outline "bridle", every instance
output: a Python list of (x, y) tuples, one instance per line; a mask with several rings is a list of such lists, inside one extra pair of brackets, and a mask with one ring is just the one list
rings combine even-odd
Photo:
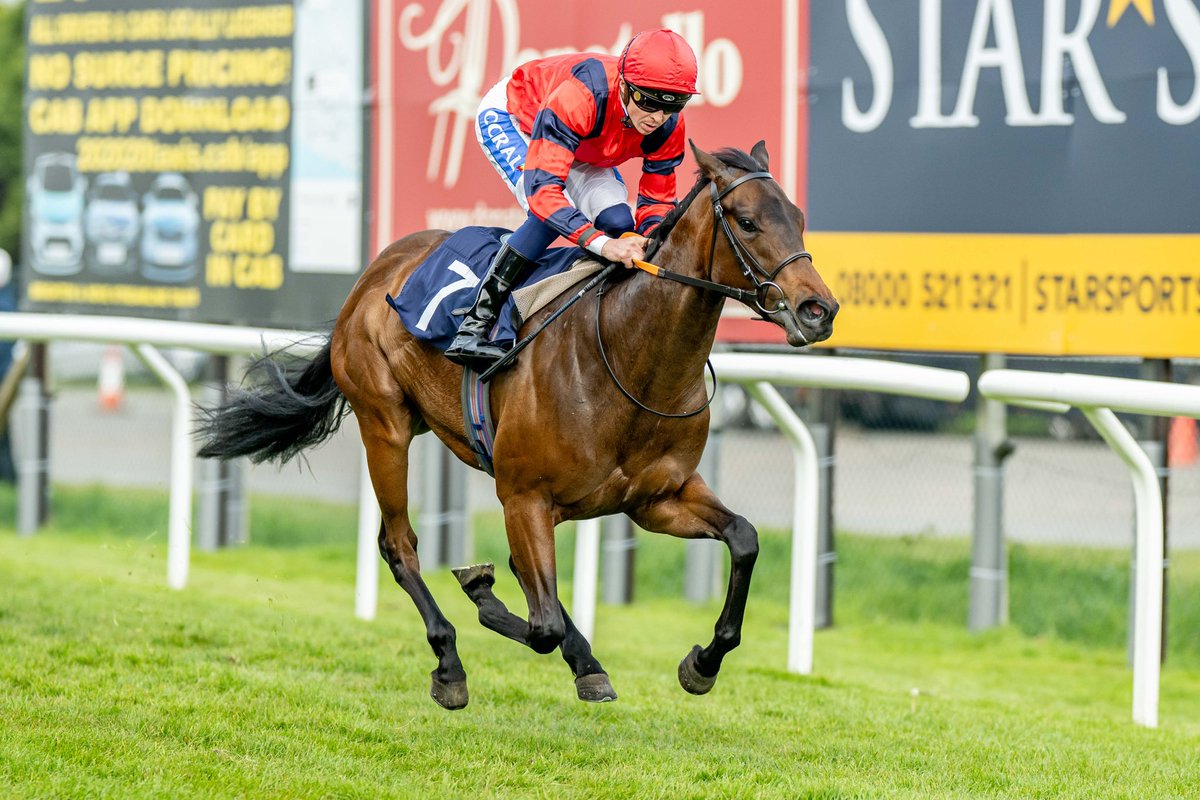
[[(740, 185), (751, 180), (774, 178), (768, 171), (745, 173), (719, 191), (714, 180), (710, 185), (714, 221), (710, 243), (710, 253), (707, 274), (711, 275), (714, 261), (718, 226), (724, 234), (744, 276), (754, 284), (754, 290), (748, 290), (672, 272), (652, 264), (635, 260), (637, 267), (653, 275), (717, 293), (754, 306), (764, 320), (787, 309), (783, 291), (774, 281), (780, 272), (788, 265), (802, 258), (813, 259), (809, 251), (801, 250), (786, 257), (769, 272), (764, 269), (745, 244), (735, 236), (721, 203), (722, 199)], [(605, 285), (599, 285), (595, 330), (597, 343), (603, 364), (617, 387), (627, 398), (644, 411), (664, 418), (685, 418), (697, 415), (710, 406), (718, 390), (717, 379), (710, 359), (705, 362), (713, 381), (713, 390), (703, 405), (692, 411), (673, 413), (660, 412), (645, 405), (627, 390), (616, 375), (606, 354), (601, 334), (600, 311)], [(779, 299), (771, 307), (767, 307), (773, 289)]]
[[(745, 244), (735, 236), (720, 201), (743, 183), (758, 179), (773, 179), (769, 172), (761, 171), (743, 174), (718, 192), (715, 182), (710, 184), (713, 211), (715, 222), (711, 236), (708, 274), (712, 274), (717, 239), (716, 232), (718, 224), (725, 236), (744, 276), (754, 284), (753, 300), (758, 311), (765, 317), (787, 311), (783, 291), (774, 281), (780, 272), (788, 265), (802, 258), (808, 258), (812, 262), (812, 256), (807, 250), (800, 250), (786, 257), (770, 272), (763, 268)], [(778, 299), (771, 307), (767, 307), (771, 290), (776, 292)], [(745, 290), (734, 290), (746, 295)], [(746, 298), (737, 297), (745, 302)]]
[[(635, 266), (655, 276), (697, 287), (737, 300), (753, 307), (763, 319), (769, 320), (770, 316), (787, 311), (783, 292), (774, 280), (785, 267), (802, 258), (807, 258), (812, 262), (812, 254), (805, 250), (795, 252), (784, 259), (770, 272), (763, 268), (744, 243), (735, 236), (720, 201), (733, 190), (746, 181), (758, 179), (772, 179), (770, 172), (760, 171), (745, 174), (731, 182), (725, 189), (718, 192), (715, 182), (710, 184), (714, 221), (710, 243), (710, 254), (707, 272), (711, 275), (715, 254), (718, 227), (723, 232), (745, 277), (755, 286), (754, 290), (747, 290), (712, 281), (675, 273), (644, 261), (634, 260)], [(772, 289), (777, 293), (778, 299), (773, 305), (769, 302)]]

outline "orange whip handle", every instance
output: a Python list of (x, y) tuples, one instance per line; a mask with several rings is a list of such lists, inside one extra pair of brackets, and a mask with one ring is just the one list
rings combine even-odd
[[(660, 269), (657, 265), (638, 259), (632, 259), (632, 263), (638, 268), (658, 278)], [(641, 236), (634, 232), (627, 232), (622, 234), (620, 238), (625, 238), (633, 236)]]

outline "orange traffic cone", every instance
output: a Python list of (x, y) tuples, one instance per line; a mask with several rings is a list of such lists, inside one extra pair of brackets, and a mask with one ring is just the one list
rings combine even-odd
[(98, 399), (100, 408), (104, 411), (112, 412), (119, 409), (123, 400), (124, 380), (124, 373), (122, 348), (115, 346), (110, 346), (105, 349), (101, 359), (98, 376)]
[(1176, 417), (1172, 419), (1169, 431), (1167, 447), (1168, 451), (1168, 467), (1173, 468), (1194, 465), (1200, 456), (1200, 445), (1197, 438), (1197, 419), (1190, 417)]

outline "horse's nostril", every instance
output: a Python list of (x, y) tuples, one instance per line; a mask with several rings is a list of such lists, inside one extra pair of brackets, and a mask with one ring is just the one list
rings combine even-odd
[(815, 300), (811, 300), (801, 304), (800, 309), (804, 316), (809, 319), (816, 320), (822, 318), (826, 313), (825, 308)]

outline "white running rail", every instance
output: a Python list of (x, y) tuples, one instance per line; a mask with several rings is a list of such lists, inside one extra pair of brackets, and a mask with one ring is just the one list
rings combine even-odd
[(985, 372), (978, 382), (980, 392), (993, 399), (1019, 405), (1055, 403), (1078, 407), (1129, 468), (1135, 491), (1136, 513), (1133, 686), (1133, 722), (1153, 728), (1158, 726), (1162, 609), (1163, 521), (1161, 492), (1154, 466), (1133, 437), (1117, 419), (1113, 411), (1166, 416), (1200, 417), (1200, 387), (1151, 381), (1064, 373), (1044, 373), (1016, 370), (996, 370)]
[[(787, 670), (805, 675), (812, 672), (818, 544), (818, 455), (811, 433), (772, 384), (875, 391), (955, 402), (965, 399), (971, 386), (967, 375), (960, 371), (897, 363), (874, 359), (774, 354), (714, 353), (711, 359), (719, 379), (742, 384), (770, 414), (795, 449), (795, 478)], [(590, 640), (594, 628), (596, 575), (598, 568), (598, 520), (588, 520), (578, 524), (572, 617), (577, 627)]]
[(223, 354), (255, 354), (290, 346), (300, 353), (318, 349), (313, 332), (259, 329), (221, 325), (119, 317), (73, 316), (58, 314), (0, 313), (0, 339), (20, 339), (40, 342), (64, 340), (122, 344), (134, 347), (138, 355), (172, 391), (174, 403), (171, 443), (167, 569), (169, 587), (180, 590), (186, 585), (189, 565), (193, 451), (191, 402), (186, 382), (155, 347), (178, 347)]

